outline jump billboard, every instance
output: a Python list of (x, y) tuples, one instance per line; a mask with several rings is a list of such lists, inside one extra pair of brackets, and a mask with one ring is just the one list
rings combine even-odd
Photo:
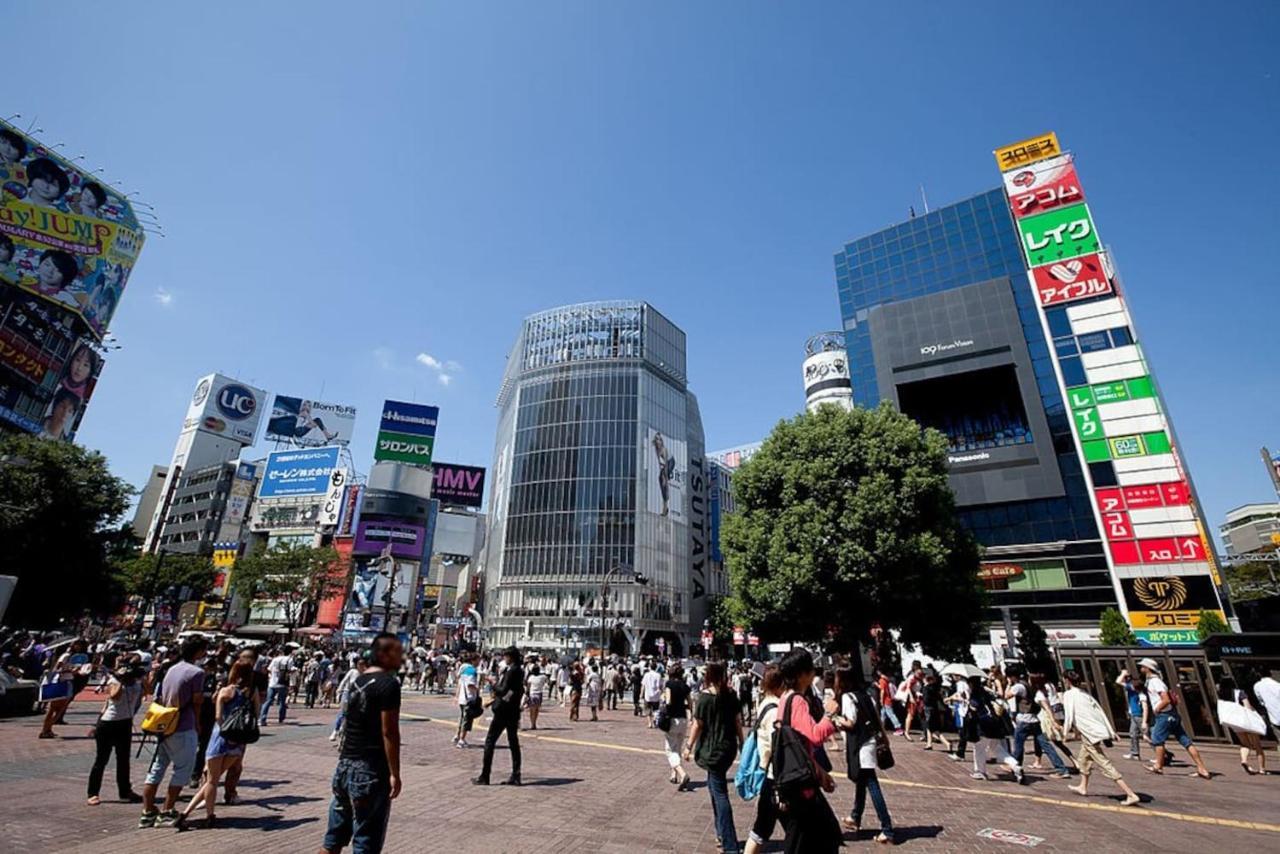
[(259, 498), (277, 498), (327, 495), (330, 487), (330, 477), (338, 463), (340, 449), (336, 447), (327, 447), (312, 449), (281, 451), (269, 453), (259, 492)]
[(265, 435), (265, 439), (284, 442), (304, 447), (315, 447), (327, 445), (348, 445), (353, 433), (356, 414), (354, 407), (304, 399), (277, 394), (274, 399)]
[(144, 242), (144, 232), (128, 199), (6, 122), (0, 121), (0, 279), (48, 301), (66, 308), (83, 320), (92, 336), (100, 339), (110, 322)]

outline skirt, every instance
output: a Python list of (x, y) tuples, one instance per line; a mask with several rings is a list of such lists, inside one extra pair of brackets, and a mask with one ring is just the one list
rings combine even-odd
[(206, 760), (221, 757), (239, 757), (244, 755), (245, 745), (230, 742), (223, 739), (219, 724), (215, 724), (206, 751)]

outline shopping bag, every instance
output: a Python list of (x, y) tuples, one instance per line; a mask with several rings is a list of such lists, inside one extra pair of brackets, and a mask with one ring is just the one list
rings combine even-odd
[(1265, 735), (1267, 731), (1266, 723), (1257, 712), (1238, 703), (1219, 699), (1217, 706), (1217, 711), (1220, 722), (1225, 726), (1244, 732)]

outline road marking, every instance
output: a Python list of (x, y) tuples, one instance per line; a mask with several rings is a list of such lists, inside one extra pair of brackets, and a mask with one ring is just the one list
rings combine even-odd
[[(1056, 798), (1023, 793), (934, 784), (892, 779), (880, 776), (881, 785), (951, 792), (973, 796), (1012, 799), (1067, 808), (1106, 812), (1135, 817), (1157, 817), (1184, 822), (1274, 833), (1280, 834), (1280, 825), (1152, 809), (1146, 806), (1123, 807), (1117, 804), (1106, 804)], [(643, 754), (665, 755), (665, 750), (642, 748), (523, 732), (522, 737), (558, 743)], [(456, 728), (456, 721), (415, 714), (401, 711), (402, 718), (436, 723)], [(845, 774), (837, 773), (837, 776), (848, 778)]]
[(1023, 833), (992, 828), (985, 828), (976, 834), (980, 837), (1030, 847), (1037, 847), (1045, 838)]

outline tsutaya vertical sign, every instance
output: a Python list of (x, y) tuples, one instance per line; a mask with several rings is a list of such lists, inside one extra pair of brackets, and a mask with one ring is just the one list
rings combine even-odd
[(1141, 643), (1155, 645), (1195, 644), (1199, 610), (1221, 611), (1217, 567), (1200, 510), (1134, 329), (1110, 260), (1098, 233), (1070, 153), (1062, 152), (1053, 133), (996, 150), (1007, 195), (1063, 397), (1070, 413), (1079, 455), (1100, 528), (1117, 597)]

